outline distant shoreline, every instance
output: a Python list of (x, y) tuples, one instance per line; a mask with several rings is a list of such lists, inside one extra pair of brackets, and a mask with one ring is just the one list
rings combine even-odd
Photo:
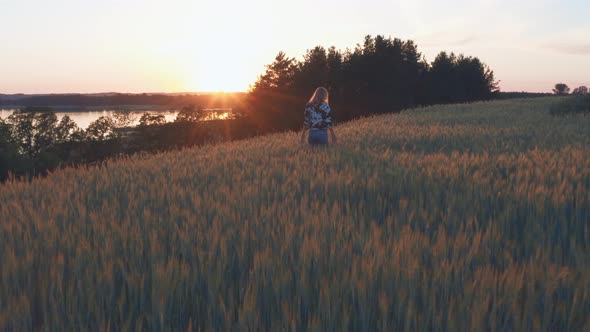
[(191, 105), (208, 109), (225, 109), (235, 107), (243, 102), (247, 95), (243, 93), (227, 93), (223, 94), (188, 94), (182, 95), (160, 94), (120, 94), (106, 95), (70, 94), (38, 95), (10, 95), (0, 94), (0, 109), (16, 109), (29, 106), (40, 107), (50, 107), (56, 111), (63, 112), (76, 112), (108, 110), (137, 111), (146, 111), (179, 110), (183, 107)]
[[(181, 107), (176, 106), (152, 105), (97, 105), (89, 106), (67, 105), (53, 105), (49, 106), (54, 112), (65, 113), (104, 111), (136, 111), (140, 112), (143, 111), (178, 111)], [(9, 111), (27, 107), (27, 105), (0, 105), (0, 110)]]

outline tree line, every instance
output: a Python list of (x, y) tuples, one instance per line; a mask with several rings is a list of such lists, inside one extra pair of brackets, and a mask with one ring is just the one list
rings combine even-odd
[[(562, 95), (566, 95), (570, 94), (570, 88), (567, 84), (563, 83), (557, 83), (552, 90), (554, 94), (564, 96)], [(576, 95), (585, 95), (589, 94), (589, 90), (588, 87), (582, 85), (574, 89), (571, 93), (571, 94)]]
[(499, 92), (498, 84), (491, 69), (476, 57), (440, 52), (432, 62), (428, 63), (414, 42), (379, 35), (375, 37), (366, 36), (362, 45), (358, 44), (354, 49), (342, 51), (332, 47), (317, 46), (307, 51), (302, 60), (289, 57), (281, 51), (252, 87), (249, 95), (247, 108), (260, 124), (268, 130), (298, 129), (301, 125), (302, 106), (317, 86), (325, 86), (330, 92), (330, 104), (335, 110), (334, 117), (339, 121), (347, 121), (361, 116), (389, 112), (396, 112), (413, 106), (446, 103), (457, 103), (491, 99), (497, 97)]
[(218, 111), (209, 111), (200, 106), (189, 105), (180, 110), (174, 122), (167, 124), (163, 115), (146, 112), (140, 117), (138, 126), (131, 126), (136, 120), (130, 112), (117, 112), (110, 116), (101, 116), (85, 129), (80, 128), (67, 114), (59, 120), (53, 109), (46, 107), (27, 107), (16, 110), (6, 119), (0, 119), (0, 182), (5, 180), (11, 175), (18, 177), (31, 177), (45, 174), (49, 171), (62, 166), (93, 164), (113, 157), (141, 152), (153, 152), (220, 141), (250, 137), (258, 132), (248, 124), (247, 119), (241, 119), (237, 110), (224, 120), (212, 120)]

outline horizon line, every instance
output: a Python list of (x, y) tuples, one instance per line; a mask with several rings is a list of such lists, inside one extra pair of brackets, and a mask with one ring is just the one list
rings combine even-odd
[[(197, 95), (216, 94), (224, 94), (249, 93), (249, 91), (190, 91), (168, 92), (124, 92), (111, 91), (107, 92), (54, 92), (32, 93), (21, 92), (13, 93), (8, 93), (0, 92), (0, 95), (11, 96), (18, 95), (31, 96), (64, 95), (105, 95), (109, 94), (130, 95), (144, 95), (142, 94), (151, 95), (170, 95), (174, 94), (178, 95), (187, 94)], [(538, 91), (516, 90), (511, 90), (509, 91), (498, 91), (502, 93), (553, 93), (550, 91)]]
[(50, 92), (30, 93), (24, 92), (6, 93), (0, 91), (0, 95), (88, 95), (111, 94), (132, 94), (136, 95), (147, 94), (220, 94), (243, 93), (248, 93), (248, 91), (190, 91), (168, 92), (119, 92), (115, 91), (101, 92)]

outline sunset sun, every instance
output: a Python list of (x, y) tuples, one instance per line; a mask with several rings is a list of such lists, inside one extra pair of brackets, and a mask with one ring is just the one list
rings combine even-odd
[[(252, 80), (246, 75), (240, 75), (244, 70), (237, 66), (232, 66), (222, 61), (211, 59), (198, 62), (193, 69), (188, 69), (189, 76), (187, 79), (187, 89), (191, 91), (210, 92), (238, 92), (247, 91), (248, 87)], [(246, 67), (246, 64), (241, 65)]]

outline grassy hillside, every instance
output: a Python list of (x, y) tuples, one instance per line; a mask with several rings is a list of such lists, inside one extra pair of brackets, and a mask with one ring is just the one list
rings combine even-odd
[(548, 108), (559, 99), (545, 98), (433, 107), (365, 119), (336, 127), (340, 145), (316, 149), (298, 145), (296, 134), (279, 134), (233, 143), (115, 161), (102, 168), (63, 171), (29, 183), (8, 183), (0, 188), (0, 329), (19, 331), (24, 329), (255, 330), (431, 330), (590, 330), (590, 117), (551, 117)]

